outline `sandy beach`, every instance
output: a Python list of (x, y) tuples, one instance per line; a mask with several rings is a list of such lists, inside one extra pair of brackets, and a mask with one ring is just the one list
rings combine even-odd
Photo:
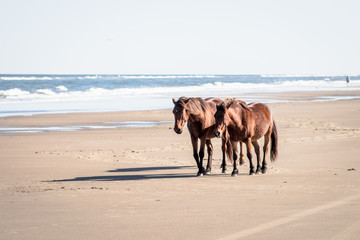
[(279, 135), (279, 158), (274, 162), (269, 162), (267, 174), (248, 176), (248, 162), (239, 168), (240, 176), (231, 178), (231, 166), (228, 166), (228, 174), (222, 174), (220, 168), (221, 160), (220, 139), (213, 139), (214, 155), (212, 175), (196, 177), (196, 169), (189, 135), (187, 129), (180, 136), (173, 131), (173, 116), (171, 110), (123, 112), (58, 114), (0, 118), (0, 128), (102, 125), (107, 122), (142, 121), (170, 121), (151, 127), (128, 127), (112, 129), (96, 129), (79, 131), (0, 134), (0, 239), (204, 239), (359, 239), (360, 232), (360, 100), (322, 101), (306, 101), (321, 96), (360, 96), (360, 91), (321, 92), (282, 93), (281, 98), (297, 101), (269, 104), (275, 117)]

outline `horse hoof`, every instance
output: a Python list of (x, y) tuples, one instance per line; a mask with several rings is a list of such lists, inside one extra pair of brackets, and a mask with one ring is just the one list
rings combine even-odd
[(250, 171), (249, 174), (250, 175), (254, 175), (254, 171)]
[(206, 170), (205, 175), (211, 175), (211, 171), (207, 171)]
[(202, 176), (206, 174), (205, 168), (201, 168), (201, 170), (200, 168), (197, 174), (197, 176)]
[(227, 170), (226, 172), (226, 169), (223, 169), (222, 172), (224, 174), (226, 174)]
[(266, 166), (265, 168), (262, 168), (261, 170), (262, 174), (265, 174), (267, 170)]
[(240, 161), (239, 164), (240, 166), (244, 164), (246, 162), (244, 161)]
[(260, 169), (257, 169), (255, 173), (255, 174), (259, 174), (260, 173)]
[(232, 173), (231, 176), (233, 177), (237, 177), (238, 175), (238, 173)]

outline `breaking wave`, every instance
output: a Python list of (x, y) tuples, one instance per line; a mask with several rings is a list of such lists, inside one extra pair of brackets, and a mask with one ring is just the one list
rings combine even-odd
[(0, 76), (0, 80), (13, 81), (18, 80), (16, 81), (23, 80), (29, 80), (27, 81), (36, 80), (50, 80), (54, 79), (53, 77), (45, 76), (38, 76), (40, 77), (34, 76), (28, 76), (30, 77), (26, 76)]
[(336, 81), (316, 80), (312, 81), (306, 80), (300, 80), (298, 81), (288, 81), (268, 83), (242, 83), (238, 82), (232, 83), (228, 83), (219, 81), (211, 83), (207, 83), (199, 85), (187, 86), (165, 87), (149, 87), (127, 88), (121, 88), (109, 89), (98, 87), (92, 87), (79, 91), (73, 91), (62, 85), (54, 87), (53, 89), (45, 88), (37, 89), (33, 91), (27, 91), (17, 88), (6, 90), (1, 90), (0, 95), (1, 99), (12, 100), (49, 100), (97, 98), (115, 96), (121, 97), (138, 96), (164, 97), (171, 96), (200, 96), (204, 97), (211, 96), (227, 96), (240, 95), (246, 93), (271, 92), (307, 91), (345, 90), (350, 90), (360, 89), (360, 80), (351, 81), (350, 85), (343, 81)]

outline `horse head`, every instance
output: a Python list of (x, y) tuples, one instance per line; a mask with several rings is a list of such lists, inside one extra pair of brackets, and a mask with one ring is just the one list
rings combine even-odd
[(188, 114), (186, 105), (190, 98), (180, 97), (177, 102), (175, 99), (172, 99), (175, 106), (174, 105), (173, 112), (175, 120), (174, 129), (174, 130), (177, 134), (181, 134), (182, 132), (182, 130), (185, 124), (188, 120), (189, 118), (189, 114)]
[(214, 116), (215, 118), (215, 126), (214, 135), (219, 138), (225, 131), (226, 129), (227, 119), (227, 107), (225, 103), (224, 102), (218, 105), (217, 106), (217, 110)]

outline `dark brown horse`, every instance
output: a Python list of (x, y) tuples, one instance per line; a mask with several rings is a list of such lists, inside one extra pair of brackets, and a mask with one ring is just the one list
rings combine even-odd
[[(268, 150), (268, 146), (271, 138), (271, 144), (270, 157), (271, 161), (275, 161), (278, 152), (277, 148), (278, 146), (278, 137), (275, 123), (271, 111), (265, 104), (259, 103), (254, 103), (246, 105), (236, 100), (232, 100), (227, 103), (223, 103), (217, 106), (217, 110), (215, 114), (216, 124), (214, 134), (218, 137), (225, 132), (228, 137), (227, 141), (228, 143), (227, 154), (231, 159), (235, 148), (238, 141), (246, 143), (247, 155), (250, 165), (250, 175), (254, 174), (254, 167), (252, 160), (251, 145), (253, 145), (257, 156), (257, 166), (256, 173), (260, 172), (265, 173), (267, 169), (266, 157)], [(259, 139), (264, 136), (264, 140), (263, 153), (264, 153), (262, 167), (260, 160), (260, 147), (257, 141)], [(233, 161), (234, 167), (232, 174), (235, 177), (238, 173), (236, 161)]]
[[(173, 101), (174, 105), (173, 112), (175, 119), (174, 131), (179, 134), (181, 134), (186, 121), (190, 135), (193, 148), (193, 155), (199, 169), (197, 175), (200, 176), (211, 173), (213, 146), (210, 139), (214, 137), (215, 123), (215, 119), (214, 115), (216, 111), (217, 104), (221, 104), (223, 101), (217, 98), (209, 98), (205, 99), (199, 98), (192, 98), (180, 97), (177, 102), (174, 98)], [(204, 149), (207, 144), (208, 156), (208, 162), (206, 170), (203, 167)], [(225, 170), (225, 150), (224, 138), (223, 141), (222, 147), (223, 153), (223, 165), (222, 163), (223, 173)], [(200, 149), (198, 153), (198, 139), (200, 139)]]

